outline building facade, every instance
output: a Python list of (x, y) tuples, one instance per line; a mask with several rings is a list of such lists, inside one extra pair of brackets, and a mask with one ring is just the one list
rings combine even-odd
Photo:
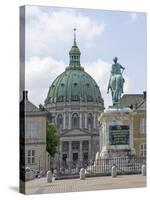
[(47, 113), (40, 110), (28, 100), (28, 92), (24, 90), (23, 95), (23, 99), (21, 103), (20, 102), (21, 108), (21, 112), (23, 112), (23, 114), (20, 119), (20, 157), (21, 165), (25, 166), (25, 168), (28, 168), (34, 172), (39, 171), (41, 171), (43, 175), (47, 172), (48, 168), (48, 155), (46, 149), (46, 123), (47, 117), (46, 115)]
[(133, 123), (134, 129), (134, 147), (136, 151), (136, 153), (137, 155), (142, 157), (146, 157), (146, 99), (144, 99), (138, 104), (137, 105), (135, 109), (136, 115), (134, 117), (134, 125)]
[(129, 106), (132, 110), (133, 108), (134, 113), (135, 113), (133, 117), (133, 138), (134, 146), (136, 153), (136, 155), (142, 157), (146, 157), (146, 92), (143, 92), (143, 94), (127, 94), (123, 96), (121, 100), (121, 104), (124, 105)]
[(98, 117), (104, 109), (104, 103), (99, 87), (93, 78), (87, 73), (84, 70), (80, 63), (80, 57), (81, 53), (77, 45), (76, 39), (76, 35), (74, 33), (74, 40), (73, 45), (69, 53), (70, 62), (68, 67), (66, 67), (65, 71), (56, 78), (53, 82), (49, 89), (45, 102), (45, 106), (48, 111), (52, 114), (53, 122), (55, 124), (59, 138), (58, 158), (60, 162), (64, 162), (65, 163), (70, 162), (77, 163), (80, 161), (85, 161), (94, 160), (96, 152), (99, 150), (99, 142), (98, 121)]

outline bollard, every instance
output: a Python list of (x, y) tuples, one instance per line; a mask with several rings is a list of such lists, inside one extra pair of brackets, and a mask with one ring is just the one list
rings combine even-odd
[(117, 175), (117, 170), (115, 165), (113, 165), (111, 169), (111, 175), (112, 177), (116, 177)]
[(55, 180), (57, 176), (57, 169), (54, 169), (53, 174), (53, 180)]
[(51, 171), (48, 171), (47, 174), (47, 183), (48, 183), (52, 182), (53, 176)]
[(86, 169), (82, 168), (80, 170), (80, 180), (84, 180), (85, 178), (85, 170)]
[(144, 163), (142, 166), (141, 172), (142, 170), (142, 175), (145, 176), (146, 176), (146, 165)]

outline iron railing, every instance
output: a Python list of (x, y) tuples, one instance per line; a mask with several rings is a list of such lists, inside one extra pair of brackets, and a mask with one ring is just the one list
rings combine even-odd
[(111, 175), (111, 167), (115, 165), (117, 170), (117, 174), (123, 175), (124, 174), (137, 174), (141, 173), (141, 168), (143, 164), (146, 164), (146, 158), (144, 157), (133, 157), (131, 158), (125, 157), (121, 158), (105, 159), (103, 159), (97, 160), (96, 163), (91, 161), (82, 161), (74, 162), (70, 161), (66, 162), (57, 162), (56, 161), (55, 166), (52, 170), (54, 175), (55, 175), (56, 179), (65, 178), (72, 178), (79, 177), (79, 173), (81, 168), (84, 168), (86, 172), (86, 176), (88, 177), (97, 176), (102, 176)]

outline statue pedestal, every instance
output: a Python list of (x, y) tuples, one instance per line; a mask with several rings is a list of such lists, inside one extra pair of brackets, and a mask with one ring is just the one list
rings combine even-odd
[(100, 142), (100, 150), (96, 155), (95, 164), (97, 165), (98, 164), (100, 159), (108, 159), (125, 157), (129, 157), (135, 155), (135, 151), (133, 145), (133, 117), (134, 113), (131, 109), (126, 107), (122, 108), (116, 108), (111, 107), (107, 109), (106, 109), (104, 113), (103, 112), (99, 118), (100, 128), (100, 138), (99, 136)]

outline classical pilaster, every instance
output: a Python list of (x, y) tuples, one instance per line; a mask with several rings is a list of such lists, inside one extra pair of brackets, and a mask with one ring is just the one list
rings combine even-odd
[(80, 160), (81, 162), (83, 158), (82, 157), (82, 141), (80, 141)]
[(91, 140), (87, 141), (89, 142), (89, 161), (91, 158)]
[[(130, 144), (130, 147), (133, 148), (134, 148), (133, 135), (133, 116), (130, 116), (131, 121), (130, 126), (130, 142), (129, 140)], [(132, 113), (132, 115), (133, 115), (133, 114)]]
[(62, 142), (60, 141), (59, 149), (60, 153), (60, 162), (62, 162)]
[(63, 129), (67, 128), (66, 127), (66, 113), (64, 113), (63, 116)]
[(69, 141), (69, 162), (72, 161), (72, 141)]
[(96, 126), (96, 114), (94, 112), (93, 119), (93, 127), (95, 130)]
[(85, 113), (85, 127), (87, 130), (87, 113)]
[(80, 129), (82, 129), (82, 113), (80, 113)]
[(69, 118), (68, 129), (71, 129), (71, 113), (69, 111)]

